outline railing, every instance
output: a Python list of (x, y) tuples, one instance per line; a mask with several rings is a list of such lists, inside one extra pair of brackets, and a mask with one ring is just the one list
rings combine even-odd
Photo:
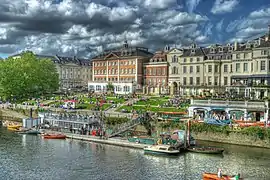
[(144, 118), (142, 117), (138, 117), (140, 118), (134, 119), (126, 123), (121, 124), (117, 126), (112, 129), (112, 133), (107, 137), (113, 137), (126, 131), (140, 124), (144, 121)]
[(235, 101), (223, 100), (225, 101), (219, 100), (214, 100), (208, 99), (210, 100), (194, 100), (190, 102), (192, 102), (191, 105), (205, 106), (209, 106), (226, 107), (224, 106), (231, 107), (237, 107), (242, 108), (240, 107), (247, 108), (265, 108), (266, 103), (264, 102), (245, 101)]

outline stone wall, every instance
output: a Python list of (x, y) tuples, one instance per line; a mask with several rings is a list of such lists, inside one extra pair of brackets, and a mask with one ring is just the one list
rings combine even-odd
[(231, 133), (228, 135), (221, 133), (217, 133), (204, 132), (200, 133), (192, 133), (192, 135), (195, 139), (200, 140), (216, 142), (232, 144), (248, 146), (261, 147), (266, 148), (270, 148), (270, 144), (269, 140), (261, 140), (258, 138), (237, 133)]

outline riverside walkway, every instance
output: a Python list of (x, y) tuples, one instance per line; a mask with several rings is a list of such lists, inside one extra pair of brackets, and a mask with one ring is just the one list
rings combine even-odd
[[(65, 135), (70, 139), (74, 139), (79, 140), (92, 142), (106, 144), (118, 146), (125, 147), (140, 149), (143, 149), (146, 145), (144, 144), (134, 143), (126, 141), (128, 140), (123, 140), (115, 138), (103, 139), (99, 137), (87, 135), (83, 135), (71, 133), (62, 133)], [(51, 131), (47, 133), (54, 132), (52, 131)], [(59, 133), (58, 131), (57, 133)]]

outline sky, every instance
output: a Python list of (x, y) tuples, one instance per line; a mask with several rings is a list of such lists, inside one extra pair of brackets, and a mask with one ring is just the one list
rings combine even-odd
[(143, 46), (148, 48), (152, 51), (163, 49), (167, 45), (175, 47), (185, 47), (193, 43), (203, 46), (216, 43), (223, 44), (236, 41), (245, 41), (259, 36), (267, 32), (270, 21), (270, 0), (11, 0), (0, 0), (0, 57), (4, 57), (21, 52), (26, 50), (30, 50), (37, 54), (48, 55), (75, 56), (79, 57), (90, 58), (106, 49), (116, 48), (122, 45), (125, 40), (133, 46)]

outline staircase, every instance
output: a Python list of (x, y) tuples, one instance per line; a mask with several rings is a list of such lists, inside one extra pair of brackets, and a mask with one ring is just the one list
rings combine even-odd
[(131, 129), (140, 124), (146, 119), (142, 117), (138, 117), (138, 118), (132, 120), (126, 123), (122, 124), (117, 127), (113, 129), (112, 133), (108, 136), (110, 138), (118, 135), (130, 129)]

